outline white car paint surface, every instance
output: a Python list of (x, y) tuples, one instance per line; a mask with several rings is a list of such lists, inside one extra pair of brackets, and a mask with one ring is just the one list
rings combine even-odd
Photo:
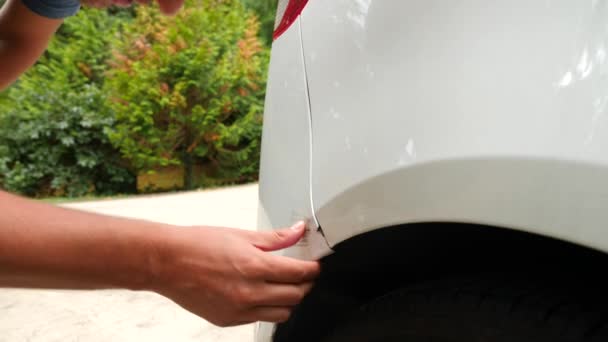
[(298, 20), (273, 46), (265, 106), (260, 177), (260, 199), (258, 221), (258, 227), (262, 230), (288, 226), (299, 220), (308, 221), (309, 232), (304, 240), (295, 247), (286, 251), (287, 255), (304, 259), (315, 259), (327, 254), (330, 250), (323, 237), (317, 230), (318, 226), (313, 213), (310, 189), (311, 128), (302, 50)]
[[(298, 20), (281, 38), (273, 44), (272, 61), (270, 66), (264, 117), (264, 129), (262, 141), (258, 219), (258, 230), (266, 230), (289, 225), (298, 220), (307, 221), (309, 230), (305, 238), (295, 246), (281, 253), (293, 257), (303, 259), (317, 259), (330, 252), (329, 246), (319, 231), (312, 208), (310, 189), (310, 119)], [(270, 341), (274, 325), (260, 322), (256, 327), (256, 341)]]
[(310, 1), (301, 18), (304, 50), (311, 105), (313, 142), (312, 194), (317, 217), (331, 246), (362, 232), (394, 224), (435, 221), (467, 222), (510, 227), (562, 238), (608, 251), (608, 236), (603, 224), (608, 221), (608, 152), (608, 63), (606, 59), (608, 4), (604, 1), (495, 1), (469, 0), (454, 2), (436, 1), (354, 1), (334, 0), (330, 1)]
[[(310, 221), (309, 241), (289, 250), (288, 255), (313, 260), (332, 252), (331, 248), (352, 237), (389, 226), (429, 222), (450, 222), (509, 228), (554, 238), (608, 252), (608, 118), (608, 0), (560, 0), (552, 1), (502, 0), (490, 2), (479, 0), (444, 1), (310, 0), (296, 22), (273, 45), (265, 112), (260, 189), (260, 229), (283, 226), (300, 217)], [(270, 342), (274, 325), (258, 325), (257, 342)]]

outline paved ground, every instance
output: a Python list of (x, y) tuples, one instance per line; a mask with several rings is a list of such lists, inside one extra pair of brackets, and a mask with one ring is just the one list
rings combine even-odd
[[(218, 328), (187, 312), (163, 297), (153, 293), (121, 291), (95, 291), (83, 292), (0, 289), (0, 342), (28, 341), (37, 342), (98, 342), (145, 341), (150, 342), (163, 341), (245, 342), (252, 341), (254, 328), (250, 325), (234, 328)], [(257, 215), (257, 185), (249, 185), (218, 190), (204, 191), (116, 200), (70, 204), (66, 206), (100, 213), (145, 219), (181, 225), (193, 225), (202, 224), (254, 229)]]

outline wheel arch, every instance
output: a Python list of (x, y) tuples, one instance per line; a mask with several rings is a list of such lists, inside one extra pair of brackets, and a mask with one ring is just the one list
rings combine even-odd
[(353, 237), (382, 228), (401, 225), (434, 222), (451, 222), (493, 227), (503, 227), (553, 238), (608, 252), (608, 167), (601, 164), (586, 163), (581, 161), (515, 157), (481, 157), (459, 158), (417, 163), (410, 166), (397, 168), (348, 186), (339, 194), (328, 194), (319, 186), (313, 187), (313, 202), (317, 219), (330, 246), (335, 246)]
[(583, 279), (601, 278), (601, 266), (608, 262), (608, 254), (594, 249), (563, 240), (502, 227), (450, 222), (427, 222), (386, 227), (361, 234), (348, 239), (333, 247), (334, 253), (322, 259), (322, 273), (311, 292), (295, 310), (290, 320), (277, 326), (273, 341), (304, 341), (319, 340), (341, 320), (370, 300), (401, 287), (425, 281), (486, 272), (529, 272), (533, 274), (552, 271)]

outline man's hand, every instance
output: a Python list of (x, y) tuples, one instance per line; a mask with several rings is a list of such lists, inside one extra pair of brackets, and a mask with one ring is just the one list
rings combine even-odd
[(302, 261), (279, 256), (265, 252), (286, 248), (296, 243), (304, 235), (305, 226), (302, 222), (290, 228), (269, 232), (255, 232), (224, 228), (184, 228), (178, 229), (168, 237), (158, 271), (159, 287), (154, 290), (170, 298), (183, 307), (217, 325), (222, 326), (238, 325), (258, 321), (282, 322), (288, 318), (293, 307), (299, 303), (312, 286), (312, 280), (319, 274), (319, 263), (310, 261)]
[(287, 320), (292, 309), (311, 288), (311, 282), (319, 273), (318, 262), (296, 260), (268, 253), (295, 244), (304, 234), (304, 224), (300, 223), (291, 228), (268, 232), (257, 232), (235, 229), (206, 227), (194, 228), (178, 227), (152, 222), (99, 215), (67, 209), (29, 200), (0, 191), (0, 287), (23, 287), (69, 289), (94, 289), (117, 288), (155, 291), (171, 299), (183, 307), (215, 324), (222, 326), (242, 324), (260, 320), (277, 322)]
[(182, 7), (184, 0), (157, 0), (158, 3), (161, 11), (165, 14), (168, 15), (172, 15), (174, 14)]

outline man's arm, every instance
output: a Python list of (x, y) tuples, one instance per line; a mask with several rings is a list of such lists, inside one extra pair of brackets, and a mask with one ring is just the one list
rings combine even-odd
[[(0, 92), (12, 83), (26, 70), (31, 67), (45, 50), (51, 38), (63, 21), (63, 19), (53, 19), (39, 15), (27, 8), (21, 0), (8, 0), (0, 10)], [(161, 11), (166, 14), (174, 14), (183, 5), (183, 0), (158, 0)], [(106, 7), (113, 4), (121, 5), (127, 5), (132, 2), (125, 0), (81, 0), (82, 3), (95, 7)], [(136, 0), (140, 3), (149, 3), (149, 0)]]
[(226, 326), (258, 321), (282, 321), (287, 319), (292, 309), (308, 291), (319, 270), (319, 263), (295, 260), (264, 252), (288, 247), (298, 241), (304, 232), (303, 223), (291, 229), (265, 233), (210, 227), (184, 228), (143, 221), (97, 215), (58, 207), (26, 199), (0, 191), (0, 287), (20, 287), (82, 289), (120, 288), (155, 291), (173, 300), (183, 307), (217, 325)]
[[(260, 320), (277, 322), (287, 319), (292, 309), (310, 289), (312, 280), (319, 274), (319, 263), (300, 261), (274, 255), (266, 252), (288, 247), (298, 241), (304, 233), (304, 225), (300, 224), (289, 229), (265, 233), (213, 227), (181, 228), (149, 222), (96, 215), (61, 208), (25, 199), (0, 191), (0, 287), (26, 287), (80, 289), (115, 288), (151, 290), (166, 296), (185, 308), (217, 325), (223, 326), (247, 323)], [(12, 83), (21, 73), (36, 61), (61, 23), (61, 19), (49, 19), (38, 15), (26, 8), (20, 0), (9, 0), (0, 11), (0, 90)], [(174, 13), (182, 5), (183, 0), (158, 0), (161, 10), (168, 14)]]
[(13, 82), (28, 68), (33, 65), (46, 48), (51, 37), (62, 23), (62, 19), (51, 19), (43, 17), (31, 11), (19, 0), (8, 0), (0, 10), (0, 91), (5, 88)]
[(156, 223), (93, 215), (89, 213), (66, 209), (28, 200), (5, 192), (0, 192), (0, 263), (0, 287), (64, 288), (69, 289), (117, 288), (144, 289), (152, 283), (154, 258), (159, 257), (153, 247), (158, 247), (162, 236), (169, 228)]

